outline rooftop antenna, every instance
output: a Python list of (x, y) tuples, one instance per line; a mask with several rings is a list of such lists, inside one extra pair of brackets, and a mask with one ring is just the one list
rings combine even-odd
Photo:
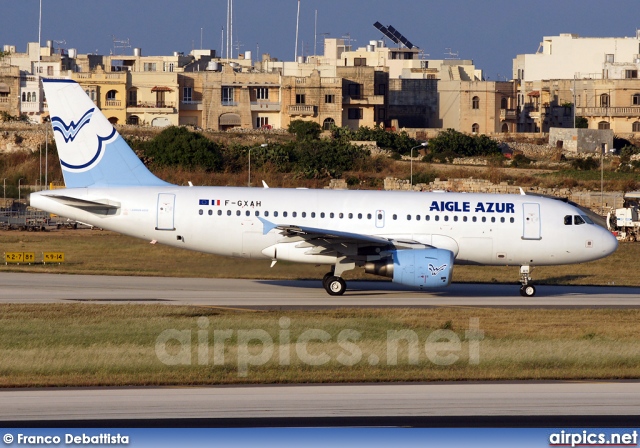
[(118, 39), (114, 36), (116, 35), (111, 35), (113, 42), (113, 54), (118, 54), (118, 49), (121, 49), (120, 54), (123, 54), (125, 48), (131, 48), (130, 41), (129, 43), (129, 38), (125, 39)]
[(221, 59), (224, 55), (224, 25), (221, 30), (221, 42), (220, 55)]
[(349, 48), (350, 51), (351, 47), (351, 41), (356, 41), (356, 39), (352, 39), (350, 33), (344, 33), (346, 34), (342, 36), (343, 39), (347, 39), (348, 43), (347, 45)]
[(60, 45), (66, 45), (66, 40), (60, 40), (62, 41), (54, 40), (54, 42), (57, 46), (56, 53), (61, 54), (62, 54)]
[(445, 60), (449, 60), (458, 59), (458, 52), (453, 53), (451, 48), (445, 48), (445, 50), (449, 50), (443, 54), (445, 54), (445, 56), (449, 56), (450, 57), (445, 57)]
[(298, 51), (298, 44), (299, 28), (300, 8), (300, 0), (298, 0), (297, 5), (297, 10), (296, 29), (295, 46), (295, 50), (294, 61), (297, 61)]
[(315, 13), (314, 32), (314, 56), (318, 55), (317, 54), (317, 22), (318, 12), (316, 8)]
[(244, 44), (242, 42), (238, 41), (237, 40), (233, 46), (236, 50), (238, 55), (240, 54), (240, 48), (244, 46)]

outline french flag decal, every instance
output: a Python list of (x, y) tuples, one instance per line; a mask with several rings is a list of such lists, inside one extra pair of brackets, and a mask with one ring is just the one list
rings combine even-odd
[(211, 205), (216, 206), (220, 206), (220, 200), (216, 200), (214, 199), (212, 200), (211, 201)]

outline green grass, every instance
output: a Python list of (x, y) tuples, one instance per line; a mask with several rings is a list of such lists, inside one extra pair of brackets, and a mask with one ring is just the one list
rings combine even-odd
[[(38, 232), (0, 232), (0, 248), (2, 252), (25, 251), (36, 252), (36, 260), (40, 259), (42, 251), (59, 251), (65, 253), (66, 263), (59, 265), (0, 265), (0, 272), (38, 272), (82, 274), (161, 276), (220, 278), (295, 279), (320, 279), (329, 269), (325, 266), (280, 262), (270, 269), (270, 261), (223, 257), (158, 245), (151, 245), (147, 241), (98, 230)], [(621, 243), (616, 253), (604, 259), (584, 264), (542, 267), (534, 268), (532, 275), (536, 284), (582, 285), (605, 285), (640, 286), (640, 278), (637, 274), (640, 255), (640, 243)], [(453, 282), (481, 282), (518, 283), (518, 266), (504, 267), (454, 266)], [(346, 273), (346, 279), (368, 279), (385, 280), (384, 278), (365, 274), (360, 268)]]
[[(535, 310), (469, 309), (460, 308), (372, 310), (352, 309), (325, 311), (249, 312), (200, 307), (182, 307), (155, 305), (108, 305), (63, 304), (59, 305), (0, 305), (0, 387), (166, 385), (184, 385), (266, 383), (551, 379), (573, 380), (638, 378), (640, 374), (640, 339), (636, 333), (640, 310)], [(187, 332), (185, 347), (174, 340), (158, 347), (159, 338), (168, 330)], [(399, 331), (416, 339), (415, 352), (410, 356), (409, 344), (388, 339), (388, 331)], [(460, 340), (459, 346), (436, 346), (427, 342), (435, 333)], [(481, 340), (469, 341), (466, 332), (472, 322), (476, 322), (483, 335)], [(229, 332), (223, 349), (216, 352), (214, 339), (220, 330)], [(242, 337), (253, 334), (264, 339), (242, 342)], [(454, 356), (450, 363), (444, 363), (433, 356)], [(301, 335), (315, 336), (303, 347)], [(183, 362), (171, 366), (162, 360)], [(184, 347), (186, 359), (178, 357)]]

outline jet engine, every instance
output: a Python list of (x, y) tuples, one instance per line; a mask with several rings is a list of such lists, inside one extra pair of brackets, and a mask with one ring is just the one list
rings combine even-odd
[(433, 248), (435, 249), (417, 249), (395, 250), (390, 252), (390, 256), (379, 261), (366, 263), (364, 267), (367, 273), (385, 276), (392, 278), (393, 282), (420, 288), (431, 288), (448, 286), (451, 281), (454, 259), (454, 254), (449, 250)]

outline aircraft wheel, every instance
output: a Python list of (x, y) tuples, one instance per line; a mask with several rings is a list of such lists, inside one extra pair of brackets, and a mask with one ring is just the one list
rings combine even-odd
[(342, 278), (335, 276), (330, 276), (324, 283), (325, 289), (329, 295), (336, 296), (342, 295), (346, 290), (346, 282)]
[(322, 284), (325, 289), (327, 289), (327, 285), (326, 284), (329, 278), (330, 278), (335, 275), (332, 273), (334, 272), (329, 272), (325, 274), (322, 280)]
[(535, 296), (536, 290), (534, 286), (529, 284), (530, 285), (525, 285), (521, 286), (520, 290), (520, 294), (524, 297), (531, 297)]

